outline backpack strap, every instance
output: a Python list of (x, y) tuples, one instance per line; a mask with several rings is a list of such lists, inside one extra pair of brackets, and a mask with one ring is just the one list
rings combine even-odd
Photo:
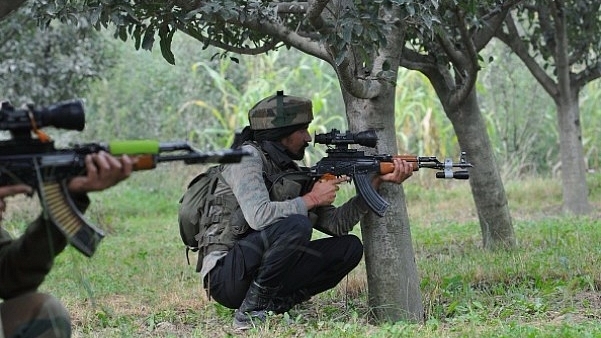
[[(226, 250), (231, 248), (221, 242), (221, 232), (216, 232), (215, 235), (208, 235), (204, 230), (214, 224), (218, 224), (226, 220), (222, 217), (230, 217), (230, 213), (235, 211), (239, 206), (238, 202), (233, 194), (226, 193), (216, 196), (215, 191), (220, 180), (225, 181), (223, 174), (223, 165), (215, 167), (219, 171), (214, 174), (209, 182), (209, 189), (200, 214), (202, 215), (199, 221), (199, 228), (201, 231), (194, 237), (198, 242), (198, 248), (202, 250), (203, 256), (215, 250)], [(252, 142), (245, 142), (257, 149), (261, 158), (263, 166), (263, 177), (267, 177), (265, 169), (269, 164), (266, 154), (262, 151), (258, 145)], [(211, 207), (218, 206), (225, 210), (230, 210), (225, 215), (222, 213), (215, 213), (211, 214)], [(230, 223), (228, 226), (232, 226)]]

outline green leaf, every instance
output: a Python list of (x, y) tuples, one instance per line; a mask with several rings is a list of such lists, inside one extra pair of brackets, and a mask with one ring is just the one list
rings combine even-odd
[(163, 56), (166, 61), (173, 65), (175, 64), (175, 59), (174, 55), (171, 50), (171, 46), (173, 35), (176, 29), (172, 29), (167, 25), (162, 25), (159, 30), (160, 44), (161, 52)]
[(149, 26), (146, 30), (144, 34), (144, 36), (142, 40), (142, 48), (151, 51), (155, 40), (154, 36), (155, 32), (153, 27)]

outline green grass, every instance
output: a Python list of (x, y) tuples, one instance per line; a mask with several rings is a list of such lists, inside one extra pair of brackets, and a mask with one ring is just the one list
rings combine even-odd
[[(369, 322), (364, 265), (360, 266), (335, 288), (294, 309), (289, 315), (270, 318), (264, 327), (242, 334), (247, 337), (497, 337), (601, 337), (601, 269), (597, 263), (601, 254), (601, 219), (598, 212), (586, 217), (577, 218), (560, 215), (561, 189), (556, 179), (532, 179), (506, 183), (518, 245), (515, 250), (490, 252), (481, 250), (481, 235), (468, 186), (419, 178), (405, 185), (418, 270), (421, 275), (421, 288), (427, 319), (424, 324), (398, 323), (375, 325)], [(216, 304), (205, 296), (193, 266), (187, 264), (177, 227), (177, 202), (186, 183), (200, 169), (177, 166), (165, 166), (151, 172), (134, 174), (131, 179), (110, 190), (92, 195), (94, 203), (87, 214), (88, 219), (109, 231), (93, 258), (89, 260), (70, 247), (62, 254), (40, 290), (57, 295), (72, 313), (75, 337), (227, 337), (239, 335), (231, 330), (232, 311)], [(9, 200), (9, 213), (5, 226), (17, 231), (31, 215), (28, 199)], [(601, 174), (589, 176), (591, 200), (597, 211), (601, 200)]]

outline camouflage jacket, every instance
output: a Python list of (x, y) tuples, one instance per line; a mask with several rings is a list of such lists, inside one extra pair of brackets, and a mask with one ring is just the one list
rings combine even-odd
[[(272, 201), (265, 183), (263, 161), (256, 146), (246, 145), (242, 148), (255, 156), (243, 157), (241, 163), (225, 165), (222, 174), (225, 182), (219, 182), (215, 193), (227, 189), (231, 189), (239, 203), (244, 217), (252, 229), (259, 231), (288, 216), (297, 214), (309, 216), (310, 211), (315, 217), (314, 228), (329, 235), (336, 236), (347, 234), (369, 210), (364, 200), (359, 196), (355, 196), (339, 207), (329, 206), (317, 207), (309, 211), (301, 196), (282, 201)], [(201, 275), (202, 280), (215, 265), (219, 259), (226, 255), (228, 251), (214, 251), (203, 257)], [(283, 170), (289, 170), (293, 165), (300, 173), (301, 169), (293, 162), (285, 164), (286, 168), (282, 168), (282, 164), (274, 163), (271, 157), (267, 158), (274, 166)]]
[[(27, 226), (25, 231), (20, 237), (15, 239), (4, 229), (0, 227), (0, 298), (9, 299), (36, 290), (40, 286), (51, 269), (55, 258), (68, 245), (65, 237), (52, 222), (46, 220), (41, 216)], [(78, 196), (72, 196), (77, 208), (83, 213), (87, 208), (90, 202), (86, 194)]]

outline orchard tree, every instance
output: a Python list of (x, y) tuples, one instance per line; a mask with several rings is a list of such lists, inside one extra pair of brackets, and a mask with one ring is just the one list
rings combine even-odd
[[(588, 190), (580, 121), (579, 96), (581, 90), (587, 84), (601, 76), (601, 19), (600, 12), (601, 2), (597, 0), (538, 0), (525, 2), (507, 16), (503, 30), (498, 30), (496, 36), (508, 46), (523, 62), (531, 73), (556, 104), (559, 133), (559, 142), (563, 199), (564, 210), (577, 215), (589, 213), (591, 208), (588, 199)], [(538, 112), (528, 112), (534, 115)]]
[[(55, 23), (41, 30), (32, 18), (27, 4), (0, 22), (0, 88), (1, 98), (9, 100), (14, 106), (29, 103), (36, 105), (47, 105), (58, 101), (71, 99), (82, 96), (93, 81), (102, 77), (104, 72), (111, 66), (113, 59), (103, 38), (95, 30), (78, 28), (72, 25)], [(1, 17), (10, 11), (4, 2), (0, 7)]]
[[(56, 18), (79, 25), (91, 25), (99, 29), (114, 28), (115, 36), (125, 41), (132, 39), (136, 48), (152, 49), (158, 34), (158, 44), (166, 60), (171, 63), (176, 63), (170, 47), (175, 32), (182, 32), (196, 39), (205, 46), (215, 46), (222, 49), (225, 55), (240, 54), (256, 55), (280, 48), (294, 48), (325, 61), (331, 65), (338, 77), (351, 131), (373, 129), (377, 131), (379, 142), (374, 152), (397, 154), (394, 124), (395, 84), (407, 35), (414, 39), (417, 29), (425, 42), (434, 36), (434, 27), (445, 29), (444, 25), (438, 26), (445, 17), (439, 15), (440, 1), (374, 0), (250, 1), (233, 0), (211, 1), (166, 0), (150, 2), (121, 0), (90, 0), (84, 1), (32, 0), (43, 25)], [(396, 320), (423, 321), (424, 311), (403, 188), (398, 185), (383, 185), (379, 193), (391, 203), (384, 217), (366, 216), (361, 222), (368, 282), (369, 304), (376, 319), (380, 321)], [(480, 157), (479, 148), (467, 146), (471, 142), (480, 142), (481, 138), (460, 137), (461, 146), (475, 150), (470, 158)], [(454, 83), (464, 92), (471, 93), (474, 80), (468, 77), (468, 81)], [(498, 175), (488, 176), (484, 173), (477, 176), (482, 178), (471, 184), (480, 184), (499, 179)], [(495, 220), (485, 218), (495, 214), (478, 210), (482, 222), (493, 225)], [(505, 203), (476, 204), (478, 208), (507, 208)], [(469, 5), (462, 10), (475, 12), (479, 6), (477, 1), (466, 1)], [(486, 189), (473, 189), (479, 194), (498, 194)], [(466, 55), (473, 61), (475, 51), (471, 48)], [(466, 117), (456, 122), (467, 123), (472, 122)], [(486, 154), (481, 163), (490, 159), (490, 154)], [(486, 186), (498, 189), (499, 183)], [(447, 58), (439, 60), (450, 65)]]
[(482, 234), (484, 247), (490, 249), (515, 247), (515, 237), (507, 199), (483, 116), (480, 111), (475, 86), (481, 61), (479, 55), (500, 28), (507, 13), (519, 0), (498, 3), (482, 1), (477, 4), (472, 1), (451, 1), (442, 3), (437, 12), (441, 23), (434, 33), (422, 30), (419, 26), (409, 26), (406, 43), (401, 58), (400, 66), (419, 71), (428, 78), (436, 92), (447, 116), (453, 125), (461, 149), (467, 153), (469, 162), (474, 165), (470, 178), (470, 184), (475, 202)]

